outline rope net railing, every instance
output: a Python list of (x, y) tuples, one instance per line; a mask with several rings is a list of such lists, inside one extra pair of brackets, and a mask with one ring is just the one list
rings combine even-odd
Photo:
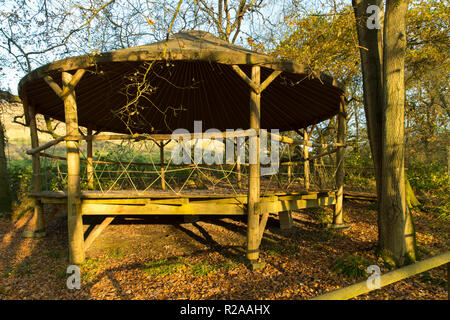
[[(210, 193), (246, 194), (248, 189), (249, 163), (249, 137), (240, 137), (244, 147), (244, 153), (239, 155), (236, 148), (230, 162), (230, 155), (226, 153), (225, 143), (219, 142), (214, 139), (194, 139), (184, 142), (182, 149), (189, 156), (188, 163), (180, 163), (174, 160), (173, 154), (178, 142), (173, 140), (159, 141), (150, 139), (92, 140), (93, 155), (91, 160), (87, 151), (89, 141), (81, 139), (79, 144), (80, 166), (80, 182), (81, 190), (96, 190), (104, 193), (122, 191), (132, 191), (141, 192), (150, 191), (170, 193), (177, 195), (194, 191)], [(333, 190), (335, 186), (336, 164), (334, 152), (324, 152), (328, 149), (318, 146), (309, 146), (306, 157), (304, 144), (288, 142), (280, 142), (277, 157), (272, 159), (273, 151), (269, 140), (265, 155), (272, 160), (269, 164), (261, 164), (261, 168), (274, 167), (273, 171), (265, 174), (261, 169), (260, 184), (260, 192), (261, 196), (277, 192), (297, 192), (307, 190)], [(47, 191), (67, 190), (67, 168), (65, 143), (53, 145), (40, 152), (41, 160), (42, 190)], [(204, 160), (206, 154), (216, 159), (222, 157), (222, 161), (209, 163), (196, 161), (195, 154), (200, 149), (200, 159)], [(234, 146), (239, 142), (235, 137)]]

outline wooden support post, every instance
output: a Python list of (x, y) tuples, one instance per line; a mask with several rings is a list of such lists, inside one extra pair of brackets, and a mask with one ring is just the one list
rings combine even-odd
[[(256, 205), (260, 200), (260, 171), (259, 148), (259, 136), (250, 137), (250, 143), (253, 143), (254, 148), (249, 147), (250, 152), (256, 152), (256, 155), (253, 155), (256, 163), (249, 163), (249, 176), (248, 199), (248, 217), (247, 240), (247, 257), (251, 263), (256, 263), (259, 258), (259, 213), (256, 209)], [(260, 106), (261, 94), (251, 90), (250, 95), (250, 128), (255, 130), (259, 135), (260, 125)], [(260, 66), (252, 66), (252, 82), (258, 86), (260, 83)]]
[(303, 130), (304, 139), (306, 142), (303, 147), (305, 163), (304, 161), (304, 188), (307, 190), (309, 190), (310, 184), (310, 177), (309, 148), (307, 144), (308, 144), (309, 136), (306, 129)]
[(93, 230), (90, 232), (85, 241), (85, 250), (87, 250), (98, 236), (102, 233), (105, 229), (115, 218), (115, 216), (110, 216), (112, 217), (106, 217), (99, 225), (95, 226)]
[(290, 162), (287, 167), (288, 179), (289, 184), (292, 180), (292, 165)]
[[(237, 179), (237, 186), (240, 190), (242, 188), (241, 177), (241, 155), (239, 151), (240, 150), (237, 150), (236, 155), (236, 161)], [(238, 137), (236, 140), (237, 144), (236, 142), (237, 149), (239, 149)]]
[(260, 232), (258, 241), (260, 246), (263, 237), (264, 235), (265, 228), (269, 217), (269, 212), (264, 212), (261, 217), (259, 228), (259, 232)]
[[(86, 167), (87, 173), (88, 189), (93, 191), (94, 187), (94, 177), (93, 156), (93, 141), (91, 140), (87, 140), (87, 163)], [(87, 133), (88, 135), (92, 135), (92, 129), (88, 128), (88, 132)]]
[[(261, 70), (260, 66), (253, 65), (251, 79), (236, 65), (231, 66), (239, 76), (247, 83), (250, 88), (250, 129), (256, 131), (256, 136), (249, 137), (250, 145), (249, 149), (250, 153), (249, 158), (254, 160), (249, 163), (249, 177), (248, 196), (247, 213), (248, 217), (247, 238), (247, 257), (250, 261), (253, 269), (262, 268), (264, 264), (258, 262), (259, 257), (260, 217), (260, 213), (256, 206), (260, 199), (260, 168), (259, 145), (259, 136), (261, 113), (260, 115), (261, 97), (261, 92), (265, 89), (280, 75), (281, 71), (274, 71), (261, 83)], [(257, 153), (252, 155), (252, 152)]]
[(162, 190), (165, 190), (166, 188), (165, 183), (164, 160), (165, 162), (164, 155), (164, 145), (165, 147), (164, 140), (159, 143), (160, 150), (160, 154), (161, 178), (161, 186)]
[(292, 228), (293, 227), (293, 223), (292, 212), (291, 210), (287, 211), (283, 211), (279, 212), (279, 216), (280, 228), (282, 230), (287, 230)]
[[(80, 166), (79, 145), (79, 141), (66, 141), (67, 155), (68, 184), (67, 189), (68, 217), (69, 249), (69, 257), (70, 263), (77, 264), (83, 263), (85, 259), (84, 242), (82, 215), (80, 207), (80, 201), (79, 197), (80, 191)], [(67, 91), (73, 77), (69, 72), (62, 72), (63, 92), (68, 92), (64, 97), (64, 102), (66, 129), (66, 134), (72, 136), (79, 136), (78, 125), (78, 121), (77, 108), (74, 89)]]
[(343, 214), (344, 174), (344, 147), (346, 126), (345, 101), (344, 96), (341, 96), (340, 110), (337, 116), (337, 143), (338, 145), (336, 155), (336, 175), (335, 179), (336, 183), (336, 201), (332, 225), (336, 226), (335, 227), (343, 224)]
[[(43, 210), (42, 203), (36, 198), (34, 198), (34, 212), (33, 217), (31, 223), (31, 229), (24, 232), (23, 237), (40, 237), (45, 236), (45, 225), (43, 215)], [(27, 100), (24, 101), (25, 108), (28, 112), (31, 141), (32, 148), (36, 148), (39, 147), (39, 143), (37, 127), (37, 123), (35, 107), (33, 104), (29, 104)], [(38, 153), (32, 155), (32, 169), (33, 173), (32, 180), (32, 188), (33, 192), (38, 192), (42, 191), (41, 169), (40, 162), (40, 158)]]

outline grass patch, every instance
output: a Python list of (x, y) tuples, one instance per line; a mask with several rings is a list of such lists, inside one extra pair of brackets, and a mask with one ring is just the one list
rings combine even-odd
[(93, 282), (95, 279), (98, 273), (98, 271), (101, 261), (100, 261), (96, 259), (86, 259), (84, 263), (81, 266), (81, 277), (84, 282), (89, 283)]
[(145, 265), (144, 272), (150, 275), (157, 276), (162, 276), (177, 273), (185, 269), (186, 265), (182, 258), (178, 258), (178, 259), (174, 261), (170, 261), (166, 258), (150, 262)]
[(125, 254), (123, 250), (123, 248), (119, 247), (115, 248), (113, 248), (109, 250), (107, 255), (112, 258), (121, 258), (125, 256)]
[(212, 265), (208, 263), (198, 263), (193, 265), (191, 270), (194, 275), (200, 276), (204, 276), (208, 275), (213, 272), (217, 271), (219, 268), (219, 267)]
[(237, 262), (232, 260), (226, 260), (226, 261), (222, 263), (221, 268), (225, 269), (227, 271), (232, 270), (238, 268), (238, 267), (240, 263)]
[(368, 266), (374, 264), (374, 263), (367, 259), (363, 257), (356, 255), (349, 255), (338, 259), (333, 263), (332, 269), (335, 273), (343, 275), (350, 278), (357, 279), (362, 278), (366, 276), (366, 270)]
[(207, 262), (200, 262), (192, 264), (186, 262), (181, 258), (171, 261), (166, 258), (155, 261), (152, 261), (146, 264), (143, 270), (143, 272), (149, 275), (154, 276), (164, 276), (183, 272), (187, 272), (192, 274), (196, 276), (206, 276), (219, 270), (222, 269), (228, 270), (237, 268), (238, 265), (235, 261), (227, 260), (222, 263), (218, 265), (211, 264)]

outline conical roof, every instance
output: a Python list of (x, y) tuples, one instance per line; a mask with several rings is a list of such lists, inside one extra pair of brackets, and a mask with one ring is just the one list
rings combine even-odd
[(250, 88), (233, 69), (231, 65), (237, 65), (249, 76), (253, 65), (261, 65), (261, 82), (275, 70), (283, 71), (262, 93), (261, 104), (261, 127), (269, 129), (293, 130), (328, 119), (338, 112), (342, 91), (331, 77), (313, 72), (298, 64), (254, 52), (242, 47), (228, 43), (204, 31), (187, 31), (173, 35), (168, 40), (141, 46), (93, 55), (86, 55), (68, 58), (45, 65), (26, 75), (19, 83), (19, 95), (35, 105), (37, 112), (64, 122), (64, 105), (43, 79), (48, 74), (61, 86), (61, 72), (73, 72), (81, 68), (88, 70), (75, 89), (77, 101), (79, 125), (98, 130), (125, 133), (169, 133), (178, 128), (184, 128), (193, 131), (194, 120), (203, 120), (203, 130), (211, 128), (224, 129), (249, 128), (249, 110)]

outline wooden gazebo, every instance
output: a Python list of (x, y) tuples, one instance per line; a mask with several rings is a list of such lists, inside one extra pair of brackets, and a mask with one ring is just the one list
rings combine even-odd
[[(104, 53), (73, 57), (47, 64), (26, 75), (19, 84), (19, 94), (23, 102), (26, 120), (30, 127), (32, 149), (27, 152), (33, 158), (33, 191), (29, 194), (35, 198), (34, 235), (43, 234), (43, 203), (67, 203), (70, 261), (76, 264), (84, 262), (85, 248), (116, 215), (137, 214), (240, 214), (248, 216), (247, 257), (256, 267), (259, 256), (259, 247), (269, 213), (280, 213), (280, 220), (291, 220), (290, 210), (323, 205), (335, 205), (335, 225), (342, 224), (343, 175), (343, 160), (345, 125), (345, 101), (343, 91), (331, 77), (308, 69), (298, 64), (263, 55), (229, 43), (200, 30), (177, 33), (166, 41)], [(338, 114), (338, 141), (330, 146), (337, 153), (336, 187), (326, 191), (297, 190), (293, 192), (275, 192), (269, 196), (260, 196), (260, 164), (250, 164), (247, 190), (237, 195), (196, 191), (181, 194), (163, 190), (151, 190), (122, 193), (107, 193), (94, 190), (91, 183), (87, 190), (81, 190), (79, 141), (86, 140), (88, 147), (88, 170), (92, 170), (92, 141), (114, 139), (150, 139), (154, 141), (168, 141), (173, 130), (183, 128), (193, 132), (194, 120), (203, 120), (203, 128), (216, 128), (223, 132), (227, 129), (240, 128), (258, 130), (276, 128), (281, 132), (305, 128), (330, 118)], [(54, 191), (42, 190), (40, 159), (44, 150), (64, 140), (67, 144), (67, 190)], [(39, 144), (36, 114), (40, 114), (66, 123), (66, 135), (43, 145)], [(96, 232), (84, 239), (82, 215), (106, 215), (105, 219)], [(281, 135), (271, 137), (285, 143), (313, 146), (308, 140), (295, 140)], [(79, 126), (89, 129), (87, 135), (80, 134)], [(94, 130), (98, 132), (112, 132), (114, 135), (92, 134)]]

